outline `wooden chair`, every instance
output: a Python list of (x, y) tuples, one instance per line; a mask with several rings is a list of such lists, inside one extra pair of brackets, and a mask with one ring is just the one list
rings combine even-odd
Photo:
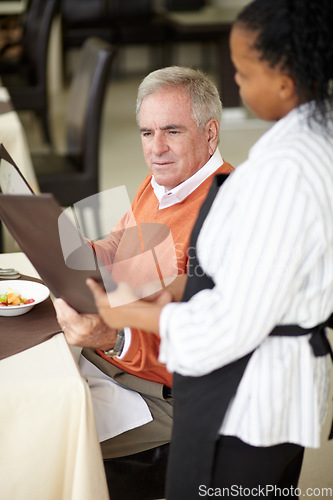
[(17, 111), (34, 111), (40, 118), (45, 138), (48, 144), (52, 144), (49, 120), (49, 111), (47, 89), (47, 56), (52, 23), (56, 15), (59, 11), (59, 0), (31, 0), (26, 13), (24, 23), (21, 44), (21, 56), (16, 60), (11, 61), (3, 57), (0, 60), (0, 72), (3, 86), (7, 87), (9, 93), (14, 106)]
[(165, 444), (140, 453), (122, 457), (104, 460), (104, 466), (110, 497), (120, 500), (152, 500), (163, 499), (165, 496), (166, 473), (169, 450), (169, 444)]
[(63, 41), (65, 52), (72, 47), (79, 47), (86, 38), (93, 35), (104, 39), (117, 46), (120, 56), (123, 47), (130, 45), (147, 45), (151, 50), (152, 70), (165, 65), (164, 50), (167, 39), (166, 26), (163, 17), (155, 10), (153, 0), (89, 0), (89, 9), (80, 9), (81, 0), (62, 0)]
[(98, 38), (89, 38), (81, 48), (78, 64), (70, 85), (67, 110), (66, 129), (66, 138), (67, 148), (65, 154), (48, 153), (32, 154), (32, 160), (41, 192), (52, 193), (62, 206), (71, 206), (78, 202), (99, 192), (99, 150), (102, 109), (107, 85), (110, 79), (110, 70), (116, 54), (116, 49), (110, 44)]
[(169, 11), (192, 11), (197, 10), (203, 7), (207, 4), (207, 0), (164, 0), (163, 3), (164, 7)]

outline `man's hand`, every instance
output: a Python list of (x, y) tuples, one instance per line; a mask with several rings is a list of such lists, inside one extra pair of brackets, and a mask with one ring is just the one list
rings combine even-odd
[(100, 316), (96, 314), (79, 314), (62, 299), (57, 298), (54, 302), (58, 321), (63, 331), (67, 341), (71, 345), (76, 345), (82, 347), (89, 347), (97, 349), (108, 350), (115, 346), (118, 331), (105, 324)]

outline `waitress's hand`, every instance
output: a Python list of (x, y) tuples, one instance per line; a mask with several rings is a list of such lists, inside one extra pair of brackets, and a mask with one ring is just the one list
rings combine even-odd
[(138, 328), (156, 333), (159, 331), (159, 317), (161, 310), (164, 305), (172, 300), (171, 294), (167, 291), (160, 294), (154, 302), (150, 302), (138, 299), (137, 295), (127, 283), (121, 282), (115, 291), (107, 294), (98, 283), (91, 279), (87, 279), (87, 284), (93, 294), (97, 309), (104, 322), (112, 328), (123, 328), (127, 326), (134, 328)]

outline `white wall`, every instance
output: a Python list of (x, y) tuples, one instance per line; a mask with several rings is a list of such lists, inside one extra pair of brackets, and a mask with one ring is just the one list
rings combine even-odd
[[(150, 59), (153, 48), (149, 49), (145, 46), (127, 46), (122, 50), (121, 57), (118, 56), (119, 69), (125, 73), (133, 73), (148, 72), (152, 69), (149, 64)], [(194, 67), (199, 67), (204, 61), (208, 62), (207, 67), (211, 67), (208, 61), (214, 61), (214, 46), (205, 45), (203, 53), (203, 45), (192, 43), (178, 44), (173, 64), (184, 65), (190, 65)], [(207, 0), (207, 5), (222, 7), (242, 7), (252, 0)], [(153, 0), (155, 8), (159, 9), (163, 3), (163, 0)]]

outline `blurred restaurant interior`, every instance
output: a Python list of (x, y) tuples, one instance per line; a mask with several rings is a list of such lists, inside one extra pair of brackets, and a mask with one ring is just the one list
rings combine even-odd
[[(47, 0), (46, 4), (50, 4), (49, 13), (38, 12), (36, 17), (48, 16), (49, 29), (38, 32), (36, 20), (30, 19), (26, 0), (21, 2), (1, 2), (4, 6), (12, 4), (12, 9), (2, 16), (3, 29), (2, 56), (0, 67), (3, 86), (7, 88), (19, 117), (32, 159), (33, 169), (39, 174), (40, 155), (55, 152), (59, 155), (67, 155), (66, 123), (70, 85), (82, 45), (88, 37), (99, 37), (111, 44), (117, 51), (108, 71), (108, 78), (99, 115), (99, 128), (98, 132), (99, 154), (97, 170), (99, 191), (124, 185), (131, 200), (147, 171), (141, 150), (141, 143), (135, 118), (135, 104), (137, 88), (144, 76), (154, 69), (170, 65), (183, 65), (202, 69), (217, 83), (224, 108), (220, 137), (220, 149), (225, 160), (236, 166), (246, 159), (249, 148), (270, 125), (252, 116), (241, 104), (234, 78), (228, 50), (228, 35), (231, 24), (241, 6), (245, 4), (244, 0), (181, 0), (138, 0), (132, 2), (97, 0)], [(8, 69), (1, 65), (5, 54), (10, 55), (20, 64), (19, 74), (10, 74)], [(45, 87), (38, 90), (40, 94), (33, 95), (31, 88), (20, 90), (30, 78), (34, 87)], [(4, 234), (4, 250), (10, 251), (13, 241)], [(18, 3), (26, 9), (17, 14), (9, 14)], [(7, 149), (20, 168), (19, 160), (8, 144)], [(35, 76), (30, 74), (36, 69), (40, 75), (41, 83), (34, 80)], [(24, 51), (20, 46), (20, 40), (24, 41)], [(32, 43), (30, 38), (38, 39), (38, 43)], [(12, 37), (15, 43), (7, 41)], [(47, 49), (41, 50), (46, 43)]]

